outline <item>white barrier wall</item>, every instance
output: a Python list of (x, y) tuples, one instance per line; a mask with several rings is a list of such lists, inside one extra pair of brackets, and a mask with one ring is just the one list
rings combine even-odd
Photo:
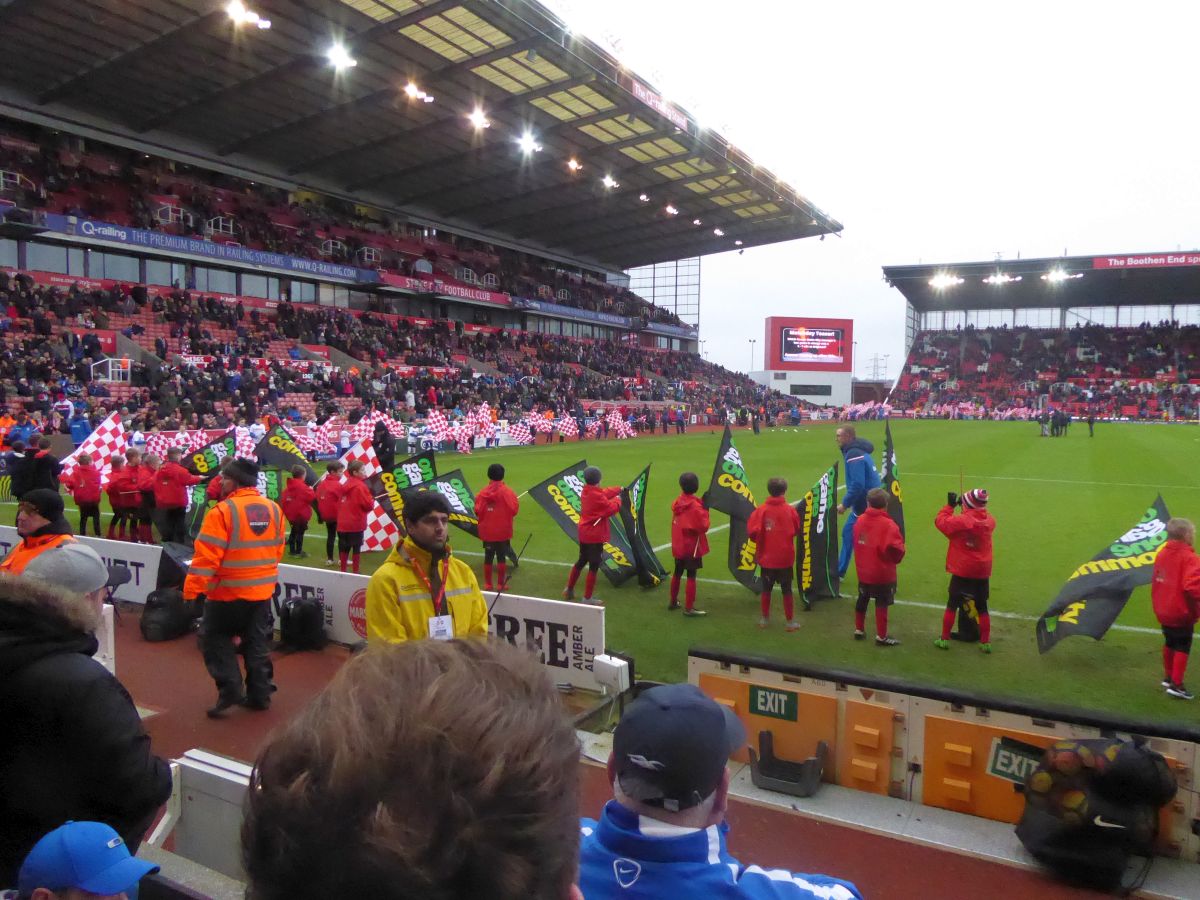
[[(115, 593), (115, 599), (144, 604), (148, 595), (156, 589), (162, 552), (161, 546), (126, 542), (90, 537), (77, 538), (96, 551), (107, 565), (122, 565), (128, 568), (132, 577), (130, 582), (118, 588)], [(19, 540), (15, 526), (0, 526), (0, 559), (7, 555)]]
[[(601, 690), (593, 675), (592, 662), (594, 655), (604, 652), (604, 607), (509, 594), (488, 594), (484, 596), (490, 607), (490, 630), (492, 634), (533, 652), (549, 670), (554, 681), (592, 690)], [(281, 602), (294, 597), (311, 597), (320, 601), (324, 607), (326, 635), (334, 642), (353, 645), (366, 639), (365, 605), (368, 576), (286, 564), (279, 567), (279, 587), (275, 597)]]

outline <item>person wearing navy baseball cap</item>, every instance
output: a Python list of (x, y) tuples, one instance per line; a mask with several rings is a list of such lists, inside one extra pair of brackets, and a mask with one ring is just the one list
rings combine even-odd
[(28, 854), (21, 866), (18, 879), (18, 897), (22, 900), (51, 900), (66, 892), (82, 892), (89, 897), (125, 897), (135, 890), (142, 877), (160, 870), (158, 866), (132, 856), (120, 835), (103, 822), (66, 822), (41, 838)]
[(708, 698), (696, 685), (676, 684), (650, 687), (628, 706), (616, 729), (607, 768), (615, 799), (606, 804), (598, 821), (582, 820), (579, 886), (588, 900), (658, 900), (665, 897), (771, 898), (775, 900), (862, 900), (854, 884), (825, 876), (797, 874), (742, 864), (727, 852), (725, 819), (730, 783), (727, 759), (746, 744), (746, 730), (731, 708)]

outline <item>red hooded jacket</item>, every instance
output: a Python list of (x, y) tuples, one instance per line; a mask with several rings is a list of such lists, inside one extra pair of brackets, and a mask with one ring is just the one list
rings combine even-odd
[(1152, 579), (1152, 604), (1155, 614), (1161, 625), (1168, 627), (1190, 627), (1200, 620), (1200, 560), (1192, 546), (1182, 541), (1168, 540), (1159, 551), (1155, 560)]
[(366, 531), (367, 515), (374, 507), (374, 499), (370, 489), (362, 478), (348, 477), (339, 497), (337, 512), (337, 531), (351, 533)]
[(949, 538), (945, 571), (963, 578), (985, 579), (990, 577), (993, 562), (992, 535), (996, 527), (996, 520), (984, 509), (963, 509), (960, 515), (955, 515), (953, 506), (945, 505), (935, 517), (935, 527)]
[(222, 482), (223, 480), (220, 475), (213, 476), (206, 488), (206, 498), (211, 501), (219, 501), (222, 497), (223, 486)]
[(671, 532), (672, 542), (672, 554), (675, 559), (700, 558), (710, 552), (706, 534), (710, 526), (710, 517), (709, 510), (705, 508), (700, 498), (693, 494), (682, 493), (672, 504), (673, 515)]
[(592, 485), (585, 485), (581, 495), (580, 521), (578, 527), (578, 538), (580, 543), (604, 543), (610, 539), (610, 526), (609, 519), (619, 511), (621, 488), (614, 486), (604, 488)]
[(747, 526), (749, 537), (756, 542), (756, 560), (762, 568), (777, 569), (791, 568), (795, 561), (796, 537), (800, 530), (801, 524), (798, 512), (788, 502), (785, 497), (767, 497), (769, 498), (752, 513)]
[(125, 493), (131, 490), (130, 483), (131, 472), (126, 466), (110, 472), (109, 481), (105, 489), (111, 506), (114, 511), (128, 509), (131, 505)]
[(280, 505), (285, 516), (290, 523), (295, 524), (301, 523), (306, 524), (311, 520), (313, 510), (312, 505), (316, 495), (315, 491), (305, 483), (304, 478), (290, 477), (281, 496)]
[(513, 522), (519, 510), (519, 500), (513, 491), (502, 481), (491, 481), (475, 496), (475, 510), (478, 521), (478, 535), (482, 542), (494, 542), (511, 541), (513, 534)]
[(187, 487), (200, 483), (203, 479), (199, 476), (190, 474), (182, 465), (169, 461), (162, 464), (153, 474), (153, 490), (156, 507), (163, 509), (181, 508), (187, 506)]
[(338, 478), (327, 475), (315, 486), (315, 494), (317, 502), (317, 512), (322, 522), (336, 522), (338, 515), (338, 504), (344, 488)]
[(93, 465), (80, 465), (76, 466), (69, 474), (61, 478), (61, 483), (68, 488), (76, 504), (95, 504), (99, 502), (101, 497), (101, 474)]
[(853, 528), (854, 556), (858, 581), (864, 585), (889, 585), (897, 582), (897, 565), (904, 557), (906, 550), (903, 538), (896, 522), (888, 515), (887, 510), (868, 507), (858, 518)]

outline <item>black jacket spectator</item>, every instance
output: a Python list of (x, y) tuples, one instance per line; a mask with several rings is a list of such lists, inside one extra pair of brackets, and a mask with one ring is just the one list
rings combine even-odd
[(21, 859), (42, 835), (68, 820), (106, 822), (122, 835), (132, 854), (171, 789), (168, 765), (153, 754), (135, 706), (125, 689), (100, 663), (91, 658), (98, 645), (93, 633), (99, 614), (88, 600), (24, 579), (0, 576), (0, 718), (4, 731), (0, 753), (0, 884), (15, 884)]
[(29, 483), (28, 490), (44, 488), (57, 492), (59, 488), (59, 475), (62, 467), (60, 461), (47, 450), (31, 448), (26, 452), (29, 468)]

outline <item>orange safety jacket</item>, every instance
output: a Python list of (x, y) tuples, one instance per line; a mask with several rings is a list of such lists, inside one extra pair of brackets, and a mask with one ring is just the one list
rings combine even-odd
[(0, 570), (14, 576), (20, 575), (33, 560), (44, 551), (66, 542), (76, 540), (71, 534), (47, 534), (39, 536), (22, 538), (0, 564)]
[(283, 554), (285, 539), (285, 520), (281, 509), (276, 503), (262, 496), (255, 488), (244, 487), (236, 489), (207, 513), (195, 542), (193, 559), (184, 584), (184, 597), (190, 600), (203, 593), (210, 600), (268, 600), (273, 596), (278, 578), (278, 566)]

